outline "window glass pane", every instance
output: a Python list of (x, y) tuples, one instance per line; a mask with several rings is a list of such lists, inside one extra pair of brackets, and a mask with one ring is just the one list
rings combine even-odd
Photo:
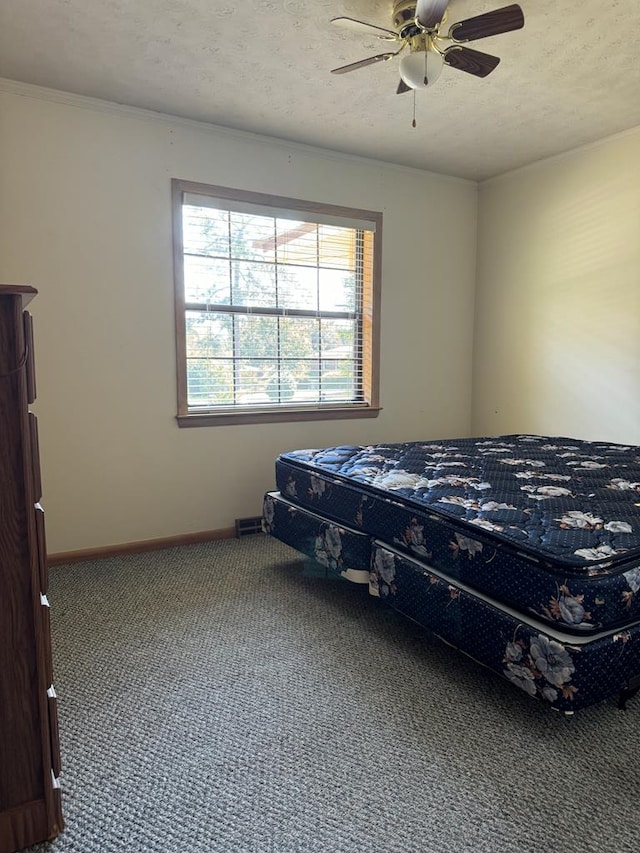
[(188, 205), (183, 207), (183, 243), (185, 253), (202, 254), (210, 256), (229, 257), (229, 216), (227, 212), (204, 207), (197, 207)]
[(236, 375), (237, 401), (239, 405), (252, 406), (267, 405), (273, 403), (269, 384), (277, 373), (277, 360), (258, 360), (238, 359), (236, 363), (237, 367)]
[(188, 358), (228, 358), (233, 357), (232, 316), (205, 312), (186, 312), (186, 346)]
[(270, 307), (276, 307), (276, 270), (274, 265), (243, 261), (232, 261), (231, 268), (231, 285), (232, 301), (234, 305)]
[(320, 329), (319, 320), (311, 318), (299, 318), (285, 317), (280, 319), (280, 353), (283, 358), (297, 357), (302, 358), (317, 357), (319, 353), (319, 345)]
[(244, 213), (230, 212), (231, 256), (241, 259), (254, 259), (258, 261), (275, 261), (275, 225), (273, 217), (263, 217)]
[(334, 359), (353, 358), (355, 354), (354, 349), (356, 345), (356, 321), (329, 319), (323, 318), (321, 322), (321, 354), (323, 359), (330, 358)]
[(356, 246), (356, 238), (357, 232), (353, 229), (324, 225), (319, 225), (319, 265), (325, 267), (333, 267), (353, 270), (355, 266)]
[(240, 358), (278, 358), (278, 317), (265, 317), (249, 315), (237, 315), (235, 319), (235, 355)]
[(195, 407), (227, 406), (234, 404), (233, 387), (233, 362), (229, 360), (196, 359), (187, 359), (187, 380), (189, 405)]
[(230, 268), (228, 260), (224, 260), (190, 256), (186, 255), (184, 259), (184, 270), (185, 302), (192, 302), (223, 304), (230, 304)]
[(318, 226), (313, 223), (297, 222), (286, 219), (276, 219), (277, 233), (277, 263), (282, 264), (291, 264), (317, 266), (318, 262)]
[(289, 362), (290, 371), (295, 381), (294, 402), (304, 403), (315, 402), (319, 402), (319, 396), (320, 384), (319, 378), (320, 372), (319, 360), (315, 359), (301, 361), (296, 362), (294, 359)]
[(340, 360), (322, 360), (321, 369), (321, 400), (343, 401), (356, 399), (355, 372), (353, 360)]
[(355, 272), (336, 269), (319, 269), (319, 306), (321, 311), (345, 311), (354, 312), (356, 308), (356, 279)]
[(297, 361), (286, 359), (273, 363), (270, 376), (266, 385), (267, 393), (272, 403), (290, 404), (297, 399), (299, 372), (300, 365)]
[(278, 266), (278, 306), (284, 308), (294, 308), (317, 311), (318, 307), (318, 272), (316, 268), (311, 268), (291, 266)]

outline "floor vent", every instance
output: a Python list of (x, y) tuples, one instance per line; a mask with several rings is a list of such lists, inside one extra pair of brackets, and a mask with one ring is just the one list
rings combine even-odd
[(237, 538), (262, 532), (262, 516), (254, 517), (238, 519), (235, 520), (235, 529)]

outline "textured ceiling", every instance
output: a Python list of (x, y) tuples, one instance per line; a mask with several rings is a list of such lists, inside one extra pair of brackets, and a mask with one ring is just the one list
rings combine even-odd
[[(636, 57), (640, 18), (640, 0), (571, 0), (519, 0), (526, 17), (525, 29), (473, 43), (475, 48), (502, 57), (500, 67), (484, 80), (446, 67), (432, 90), (416, 93), (417, 128), (411, 128), (413, 93), (395, 95), (398, 78), (397, 59), (341, 75), (330, 75), (330, 69), (386, 50), (386, 42), (330, 25), (329, 18), (345, 14), (390, 28), (392, 0), (127, 0), (1, 0), (0, 5), (0, 77), (21, 81), (373, 158), (479, 180), (640, 125), (640, 63)], [(508, 5), (510, 1), (450, 0), (449, 22)]]

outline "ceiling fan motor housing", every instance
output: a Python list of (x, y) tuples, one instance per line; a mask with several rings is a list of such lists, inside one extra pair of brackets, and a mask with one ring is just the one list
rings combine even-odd
[[(404, 30), (419, 17), (421, 23), (416, 29), (427, 29), (431, 31), (437, 29), (445, 17), (450, 0), (394, 0), (393, 7), (393, 21), (397, 29)], [(406, 33), (410, 36), (414, 33)]]
[(415, 19), (416, 11), (416, 0), (395, 0), (393, 7), (393, 24), (397, 29), (401, 29), (408, 23), (409, 23)]

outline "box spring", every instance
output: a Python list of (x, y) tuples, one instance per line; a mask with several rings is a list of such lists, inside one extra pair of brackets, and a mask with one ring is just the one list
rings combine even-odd
[(621, 693), (634, 683), (640, 671), (640, 622), (621, 630), (605, 632), (592, 637), (577, 637), (554, 629), (538, 620), (527, 617), (431, 569), (426, 565), (380, 542), (373, 544), (371, 582), (372, 592), (384, 599), (394, 608), (491, 670), (506, 678), (529, 695), (547, 701), (555, 710), (570, 713)]
[(354, 530), (335, 524), (316, 514), (296, 506), (276, 492), (265, 494), (263, 504), (263, 530), (323, 566), (329, 571), (353, 582), (368, 584), (370, 579), (371, 538), (360, 531)]
[(623, 692), (636, 683), (640, 670), (640, 622), (630, 623), (621, 629), (604, 631), (591, 635), (575, 635), (551, 626), (529, 614), (524, 614), (470, 587), (459, 579), (442, 573), (428, 563), (355, 529), (339, 525), (324, 517), (294, 504), (275, 491), (264, 496), (263, 530), (325, 567), (326, 571), (359, 583), (367, 582), (370, 593), (467, 655), (508, 680), (531, 696), (541, 699), (558, 711), (570, 713)]

